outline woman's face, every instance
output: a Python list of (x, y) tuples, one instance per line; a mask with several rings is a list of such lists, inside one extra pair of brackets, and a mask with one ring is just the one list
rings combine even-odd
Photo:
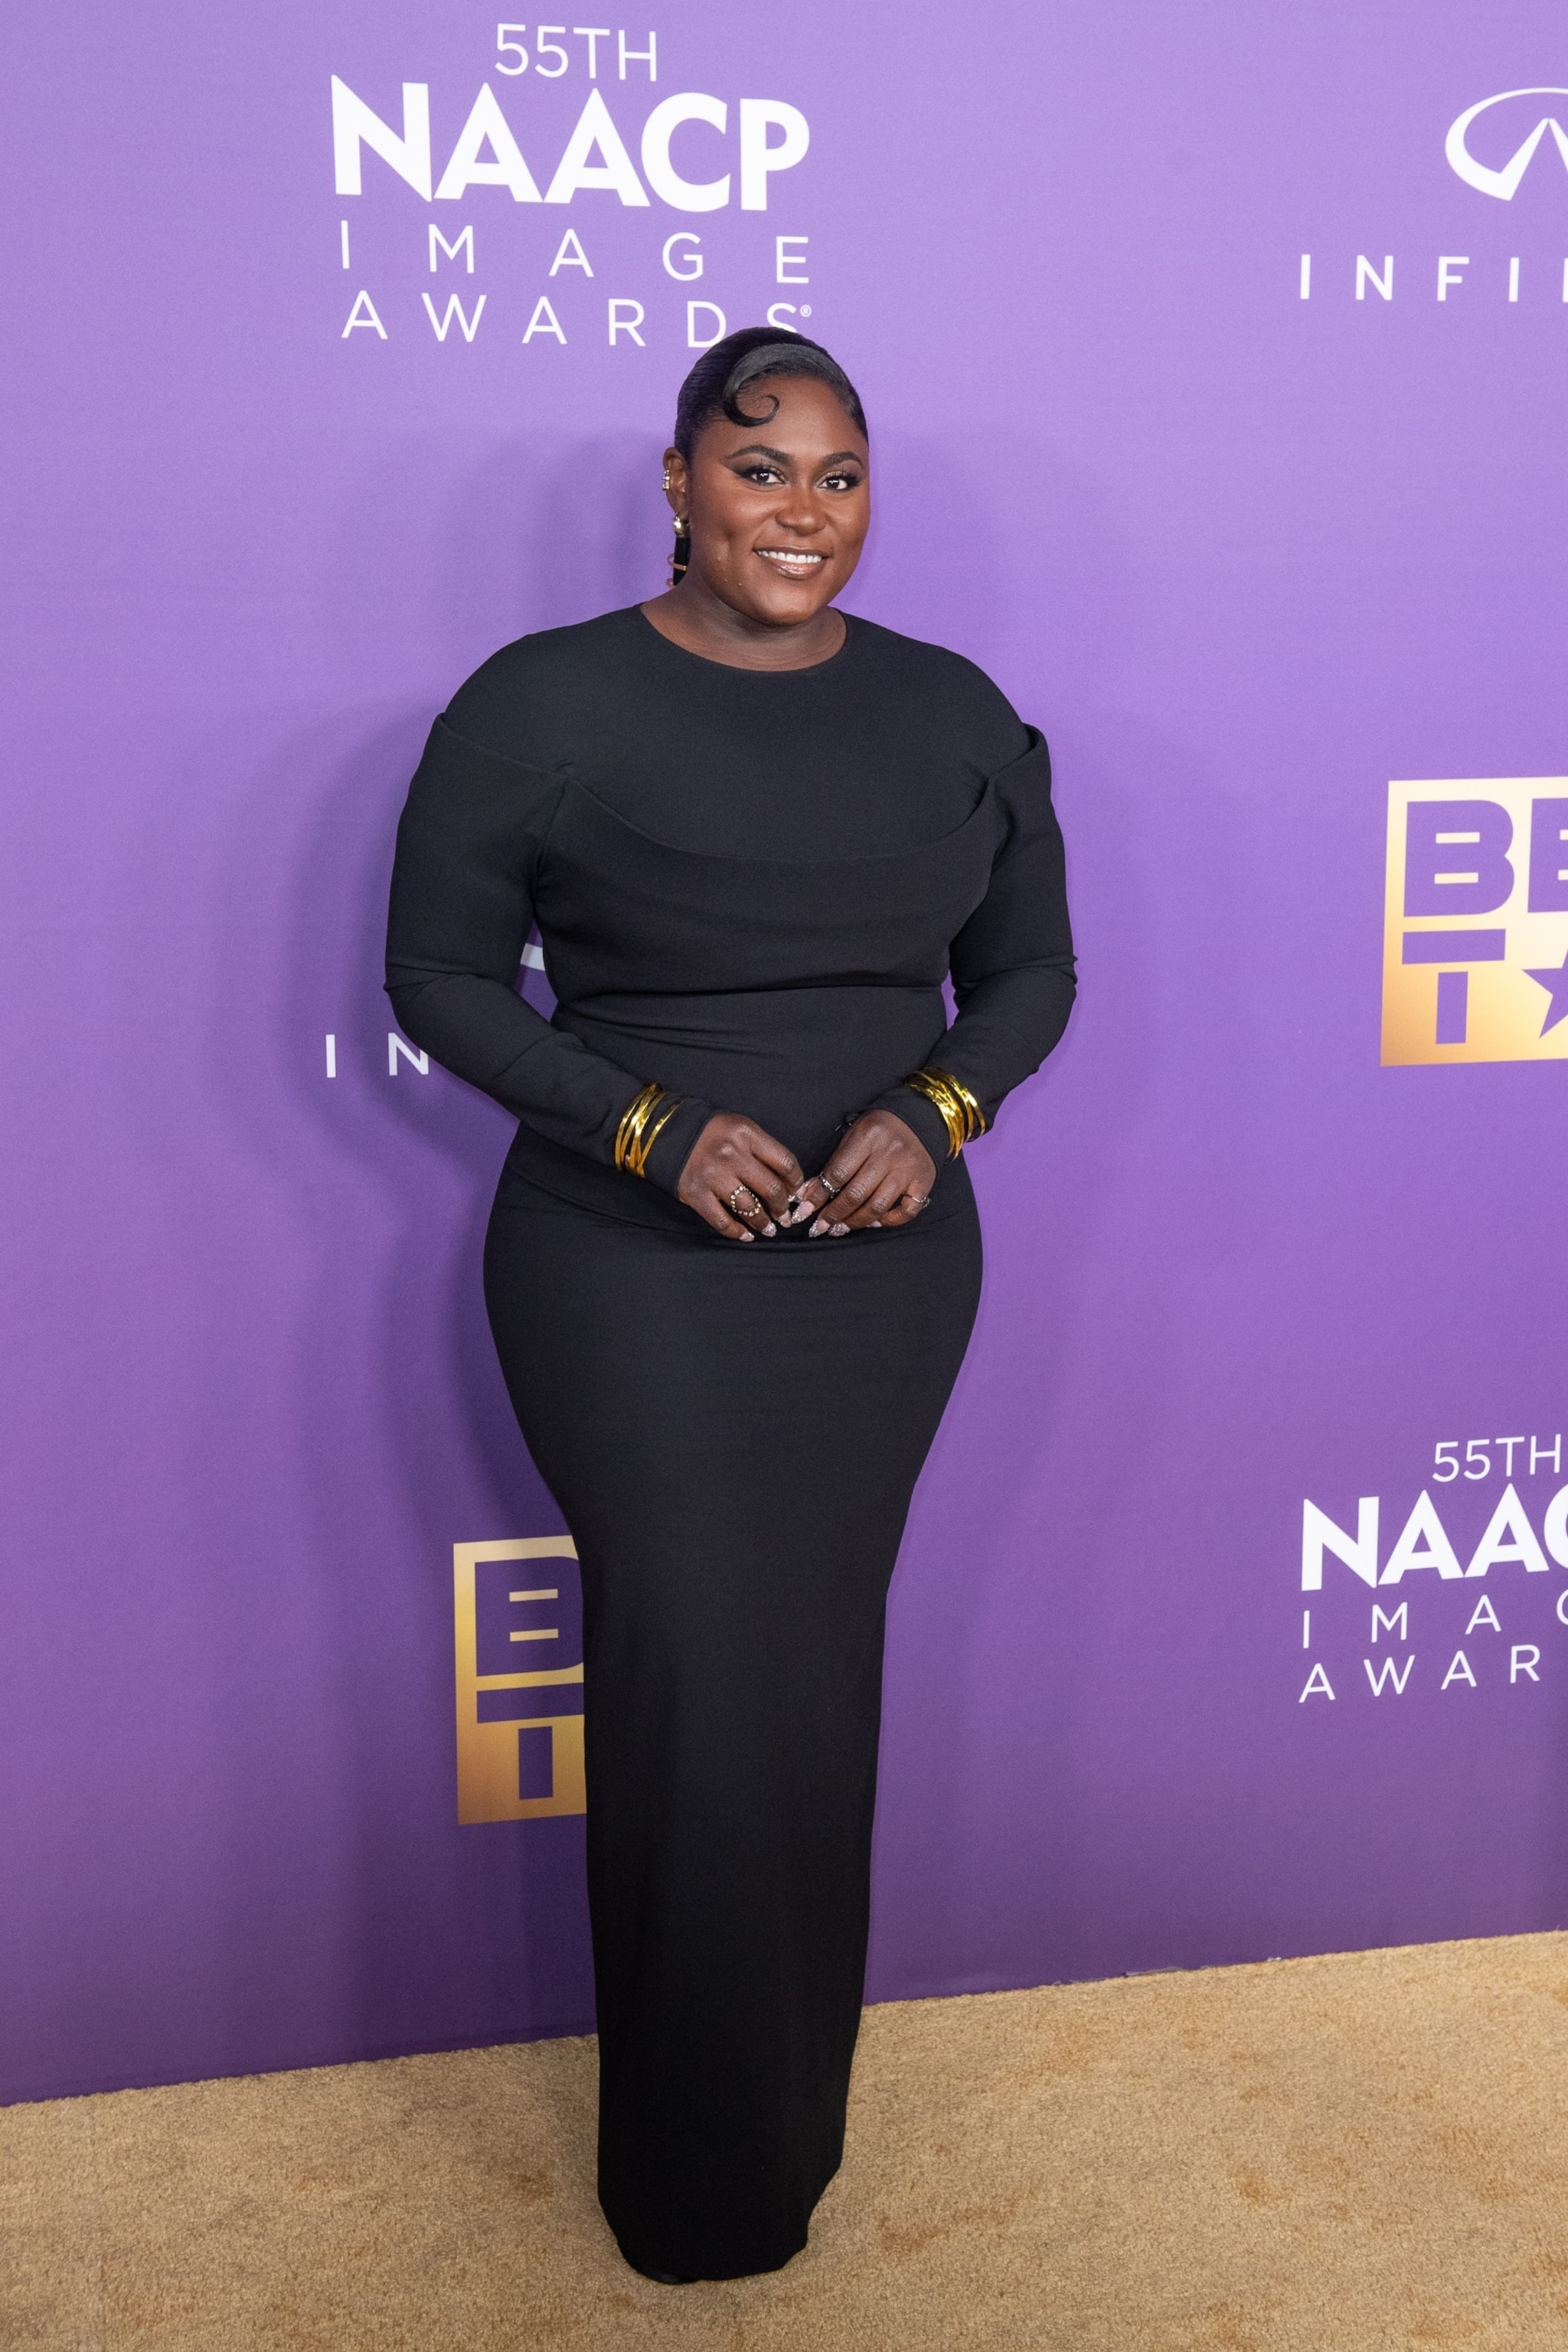
[(766, 421), (737, 426), (721, 417), (705, 426), (697, 440), (689, 469), (676, 450), (668, 452), (671, 508), (689, 517), (691, 546), (689, 576), (746, 619), (770, 626), (795, 626), (813, 618), (848, 583), (859, 558), (869, 522), (868, 445), (828, 386), (810, 377), (767, 377), (742, 388), (739, 403)]

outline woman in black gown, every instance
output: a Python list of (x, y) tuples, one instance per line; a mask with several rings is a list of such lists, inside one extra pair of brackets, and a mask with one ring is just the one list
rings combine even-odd
[[(1046, 745), (971, 663), (835, 610), (868, 523), (868, 443), (858, 397), (821, 346), (764, 328), (715, 345), (683, 386), (664, 483), (677, 519), (677, 584), (651, 603), (515, 642), (481, 667), (436, 723), (402, 818), (392, 897), (387, 987), (405, 1034), (519, 1116), (488, 1233), (484, 1280), (493, 1334), (524, 1437), (576, 1540), (584, 1582), (588, 1867), (601, 2058), (600, 2199), (626, 2260), (666, 2282), (773, 2270), (805, 2244), (810, 2212), (837, 2165), (862, 1993), (886, 1595), (911, 1494), (963, 1356), (979, 1297), (981, 1234), (961, 1150), (1057, 1042), (1073, 998), (1072, 959)], [(517, 993), (520, 958), (534, 921), (559, 1003), (548, 1024)], [(959, 1014), (948, 1028), (941, 985), (951, 970)]]

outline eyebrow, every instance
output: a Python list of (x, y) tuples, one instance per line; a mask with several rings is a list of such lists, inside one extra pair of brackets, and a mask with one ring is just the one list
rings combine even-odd
[[(761, 455), (786, 467), (794, 461), (787, 453), (760, 443), (752, 443), (726, 454), (730, 459), (744, 455)], [(817, 462), (822, 466), (835, 465), (847, 461), (861, 464), (866, 462), (858, 451), (843, 450)]]

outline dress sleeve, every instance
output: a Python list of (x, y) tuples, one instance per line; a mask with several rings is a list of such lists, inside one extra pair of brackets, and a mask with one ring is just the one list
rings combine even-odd
[[(1031, 727), (1028, 750), (990, 780), (1007, 818), (1007, 830), (994, 862), (987, 894), (952, 944), (949, 960), (958, 1015), (929, 1058), (961, 1080), (976, 1096), (989, 1125), (1005, 1095), (1039, 1066), (1064, 1032), (1076, 992), (1075, 961), (1066, 895), (1063, 841), (1052, 805), (1049, 756), (1044, 739)], [(912, 1089), (896, 1087), (869, 1107), (891, 1109), (915, 1129), (939, 1163), (948, 1154), (948, 1134), (936, 1107)]]
[[(400, 820), (392, 884), (386, 957), (386, 990), (405, 1035), (452, 1072), (477, 1086), (547, 1139), (604, 1162), (612, 1162), (620, 1118), (645, 1083), (545, 1020), (518, 992), (516, 982), (532, 916), (538, 864), (560, 796), (562, 777), (514, 762), (464, 738), (438, 719), (432, 731)], [(648, 1172), (673, 1191), (686, 1155), (649, 1157)], [(686, 1125), (683, 1107), (669, 1125)]]

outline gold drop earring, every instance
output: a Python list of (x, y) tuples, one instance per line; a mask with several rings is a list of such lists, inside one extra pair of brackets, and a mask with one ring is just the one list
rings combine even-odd
[[(684, 577), (689, 562), (690, 542), (689, 516), (678, 515), (675, 519), (675, 542), (668, 584), (673, 588)], [(662, 486), (667, 497), (673, 487), (670, 467), (666, 464), (663, 469)]]

